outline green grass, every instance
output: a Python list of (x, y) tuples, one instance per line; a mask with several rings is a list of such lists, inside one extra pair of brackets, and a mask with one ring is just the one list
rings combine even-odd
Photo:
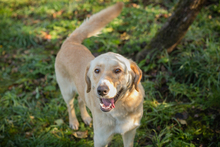
[[(30, 1), (28, 0), (1, 0), (0, 5), (0, 98), (0, 146), (93, 146), (93, 130), (92, 126), (85, 126), (81, 119), (79, 110), (76, 111), (79, 119), (80, 125), (79, 131), (85, 133), (87, 137), (83, 138), (79, 138), (75, 137), (76, 131), (71, 130), (68, 126), (68, 115), (66, 105), (61, 95), (54, 74), (54, 63), (56, 55), (63, 41), (74, 29), (80, 25), (85, 18), (114, 3), (115, 0), (108, 1), (94, 0), (85, 1), (49, 0)], [(220, 4), (207, 6), (203, 9), (189, 29), (186, 35), (182, 41), (173, 52), (169, 54), (165, 52), (161, 53), (156, 60), (152, 61), (147, 65), (143, 61), (138, 63), (144, 73), (142, 83), (145, 89), (146, 95), (144, 102), (144, 114), (135, 138), (135, 146), (169, 146), (188, 146), (192, 147), (197, 146), (220, 146), (219, 139), (220, 141), (220, 93), (219, 95), (220, 87), (220, 20)], [(137, 5), (133, 4), (128, 0), (124, 0), (126, 6), (123, 10), (121, 15), (108, 25), (98, 37), (92, 37), (87, 39), (82, 43), (86, 46), (95, 54), (99, 54), (110, 51), (119, 53), (129, 58), (134, 58), (137, 52), (144, 48), (149, 42), (158, 30), (166, 21), (168, 15), (172, 12), (174, 4), (167, 0), (163, 4), (167, 9), (161, 5), (150, 5), (144, 6), (141, 1), (134, 1)], [(122, 139), (120, 135), (116, 135), (109, 146), (122, 146)]]

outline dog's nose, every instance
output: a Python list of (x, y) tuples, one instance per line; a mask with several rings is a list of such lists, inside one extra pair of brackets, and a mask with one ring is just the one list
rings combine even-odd
[(108, 86), (104, 85), (100, 86), (98, 86), (97, 91), (97, 92), (100, 96), (104, 96), (107, 95), (108, 91), (109, 93), (109, 89)]

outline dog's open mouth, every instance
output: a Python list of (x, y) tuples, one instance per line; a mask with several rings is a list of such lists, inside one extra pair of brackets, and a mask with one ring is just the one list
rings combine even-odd
[(119, 97), (122, 91), (122, 88), (114, 98), (104, 99), (106, 98), (100, 98), (100, 109), (104, 112), (108, 112), (113, 109), (115, 108), (115, 104)]

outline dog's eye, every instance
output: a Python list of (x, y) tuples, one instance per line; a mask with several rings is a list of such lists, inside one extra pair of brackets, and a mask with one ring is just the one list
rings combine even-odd
[(95, 69), (94, 72), (98, 74), (100, 71), (100, 69)]
[(114, 72), (117, 74), (121, 72), (121, 69), (117, 68), (117, 70), (116, 68)]

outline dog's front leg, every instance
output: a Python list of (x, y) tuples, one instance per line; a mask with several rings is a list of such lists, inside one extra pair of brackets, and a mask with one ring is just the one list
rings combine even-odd
[(94, 133), (94, 146), (97, 147), (107, 147), (109, 142), (112, 140), (113, 134), (111, 134), (102, 129), (103, 130), (96, 130)]
[(102, 121), (94, 118), (94, 125), (93, 123), (94, 131), (94, 146), (97, 147), (107, 147), (109, 142), (111, 141), (114, 134), (113, 133), (113, 129), (111, 127), (104, 125), (102, 124), (104, 123), (99, 123)]
[(136, 128), (135, 128), (131, 130), (123, 134), (122, 133), (124, 147), (133, 147), (134, 138), (136, 133)]

